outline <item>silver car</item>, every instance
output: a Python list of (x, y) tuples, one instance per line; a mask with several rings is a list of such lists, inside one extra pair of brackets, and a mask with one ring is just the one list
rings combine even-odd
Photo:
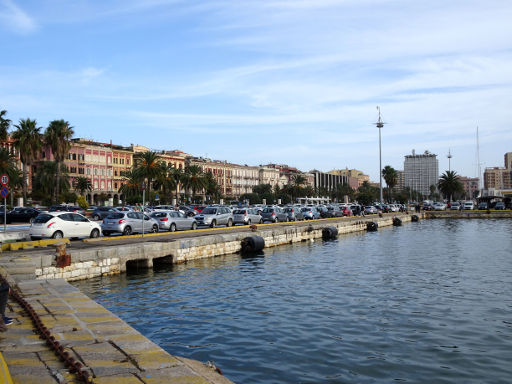
[(261, 214), (263, 221), (270, 221), (275, 223), (280, 222), (287, 222), (289, 221), (288, 214), (284, 212), (282, 208), (278, 207), (266, 207), (262, 212)]
[(301, 210), (302, 209), (297, 207), (293, 206), (295, 207), (286, 207), (284, 208), (284, 212), (287, 214), (290, 221), (304, 220), (305, 219), (304, 215)]
[(308, 219), (310, 220), (317, 219), (321, 218), (320, 213), (315, 207), (303, 207), (301, 210), (304, 216), (304, 219)]
[(233, 223), (236, 224), (241, 223), (239, 224), (249, 225), (259, 223), (263, 223), (262, 217), (255, 208), (238, 208), (233, 210)]
[(173, 232), (177, 230), (195, 230), (197, 227), (197, 223), (193, 217), (188, 217), (181, 211), (168, 210), (166, 211), (156, 211), (150, 214), (150, 217), (157, 221), (160, 229), (168, 231)]
[(144, 226), (144, 233), (149, 232), (158, 232), (159, 228), (158, 222), (142, 212), (115, 212), (106, 217), (101, 224), (102, 231), (105, 236), (107, 236), (113, 233), (121, 233), (124, 235), (130, 235), (133, 233), (142, 233)]
[(202, 210), (202, 212), (194, 217), (198, 225), (209, 226), (213, 228), (219, 225), (225, 225), (230, 228), (233, 224), (233, 215), (230, 209), (226, 207), (207, 207)]

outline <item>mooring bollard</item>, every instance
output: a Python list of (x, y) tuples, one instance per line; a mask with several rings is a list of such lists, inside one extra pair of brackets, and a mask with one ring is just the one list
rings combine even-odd
[(336, 239), (338, 235), (338, 230), (336, 227), (332, 226), (329, 226), (322, 229), (322, 237), (325, 241), (326, 240)]
[(57, 243), (56, 245), (55, 243), (56, 249), (56, 266), (59, 268), (63, 268), (71, 265), (71, 258), (70, 254), (66, 252), (66, 243)]
[(242, 240), (241, 243), (241, 252), (242, 254), (260, 251), (265, 247), (265, 243), (264, 239), (260, 236), (250, 236), (252, 237), (247, 237)]
[(378, 223), (374, 222), (368, 222), (367, 224), (367, 228), (366, 228), (368, 232), (378, 231)]

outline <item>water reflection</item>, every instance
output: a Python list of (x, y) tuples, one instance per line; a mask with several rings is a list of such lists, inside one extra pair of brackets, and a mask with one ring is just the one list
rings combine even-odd
[(126, 275), (80, 282), (76, 285), (171, 353), (203, 361), (214, 360), (233, 381), (241, 383), (367, 383), (399, 381), (448, 383), (471, 382), (508, 382), (512, 375), (509, 364), (512, 359), (512, 301), (509, 296), (512, 285), (512, 260), (510, 256), (512, 225), (510, 221), (477, 220), (457, 221), (433, 220), (397, 227), (381, 228), (378, 232), (361, 235), (342, 235), (335, 241), (318, 241), (266, 249), (265, 253), (246, 257), (231, 255)]

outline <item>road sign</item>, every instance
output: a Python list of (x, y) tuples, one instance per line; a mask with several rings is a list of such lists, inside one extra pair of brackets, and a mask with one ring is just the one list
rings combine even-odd
[(9, 194), (9, 190), (8, 188), (4, 186), (0, 191), (0, 195), (5, 199), (8, 195)]
[(0, 183), (5, 186), (6, 185), (9, 183), (9, 178), (7, 174), (2, 174), (0, 178)]

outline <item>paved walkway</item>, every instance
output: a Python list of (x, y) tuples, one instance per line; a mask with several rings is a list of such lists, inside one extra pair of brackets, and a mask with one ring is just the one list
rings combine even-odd
[[(102, 384), (161, 383), (205, 383), (226, 384), (231, 382), (211, 369), (199, 362), (172, 356), (143, 336), (119, 318), (63, 280), (27, 281), (19, 283), (19, 287), (25, 299), (39, 315), (44, 324), (75, 360), (79, 361), (90, 374), (94, 383)], [(14, 323), (8, 326), (8, 331), (0, 334), (0, 350), (7, 364), (14, 383), (25, 384), (75, 383), (79, 382), (76, 376), (70, 372), (40, 337), (36, 334), (31, 320), (22, 308), (11, 297), (6, 315), (14, 319)]]

